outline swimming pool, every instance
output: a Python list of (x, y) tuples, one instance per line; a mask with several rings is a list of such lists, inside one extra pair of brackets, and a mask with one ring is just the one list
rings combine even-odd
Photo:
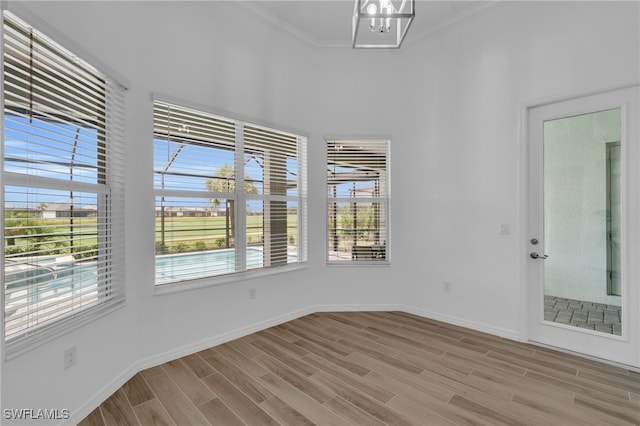
[[(5, 274), (5, 332), (7, 336), (18, 332), (26, 327), (29, 322), (24, 319), (30, 310), (35, 306), (43, 310), (48, 309), (55, 313), (72, 310), (74, 306), (95, 304), (99, 302), (98, 275), (104, 272), (99, 270), (96, 262), (77, 261), (71, 256), (51, 256), (51, 258), (5, 260), (6, 264)], [(235, 271), (235, 249), (222, 249), (213, 251), (156, 256), (156, 284), (163, 284), (232, 273)], [(247, 248), (247, 269), (261, 268), (263, 264), (263, 248)], [(287, 263), (297, 262), (297, 255), (287, 254)]]
[[(173, 282), (226, 274), (235, 272), (235, 249), (221, 249), (209, 251), (191, 253), (164, 255), (156, 256), (156, 284), (164, 284), (169, 282)], [(261, 268), (263, 265), (263, 252), (262, 248), (250, 247), (246, 249), (246, 261), (247, 269)], [(292, 254), (287, 254), (287, 263), (289, 263), (297, 261), (297, 256)]]
[[(63, 260), (59, 257), (53, 262), (47, 262), (47, 259), (39, 259), (36, 266), (32, 263), (18, 263), (7, 267), (7, 274), (5, 278), (7, 293), (8, 302), (18, 299), (25, 303), (27, 299), (32, 301), (52, 296), (61, 292), (75, 291), (79, 290), (83, 292), (96, 290), (98, 270), (96, 262), (77, 262), (70, 256), (66, 256)], [(155, 263), (156, 284), (163, 284), (173, 282), (232, 273), (236, 270), (235, 263), (235, 249), (222, 249), (210, 251), (156, 256)], [(246, 252), (247, 269), (261, 268), (263, 264), (263, 248), (250, 247)], [(287, 263), (297, 262), (297, 255), (287, 254)]]
[(20, 306), (46, 299), (51, 299), (63, 295), (70, 297), (81, 293), (94, 292), (97, 288), (97, 281), (98, 270), (96, 262), (76, 263), (71, 256), (66, 256), (63, 262), (48, 262), (47, 259), (25, 263), (7, 261), (5, 278), (6, 288), (6, 305), (15, 304)]

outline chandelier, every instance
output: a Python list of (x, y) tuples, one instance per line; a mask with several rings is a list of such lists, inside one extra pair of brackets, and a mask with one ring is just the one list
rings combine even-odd
[(399, 48), (415, 16), (415, 0), (355, 0), (352, 28), (352, 48)]

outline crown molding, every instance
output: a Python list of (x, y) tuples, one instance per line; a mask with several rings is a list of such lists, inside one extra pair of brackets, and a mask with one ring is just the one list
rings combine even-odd
[(486, 0), (465, 8), (443, 20), (433, 27), (420, 31), (414, 32), (415, 36), (407, 39), (404, 43), (414, 46), (428, 39), (433, 36), (450, 28), (455, 24), (461, 23), (469, 19), (496, 9), (510, 2), (509, 1), (501, 0)]
[[(255, 1), (235, 0), (224, 0), (226, 4), (267, 27), (308, 48), (345, 49), (351, 49), (351, 39), (347, 40), (343, 43), (327, 43), (319, 40), (280, 17), (257, 5)], [(425, 30), (416, 32), (415, 27), (409, 33), (410, 37), (405, 40), (405, 45), (414, 46), (458, 23), (496, 8), (510, 2), (503, 0), (483, 0), (476, 4), (463, 9), (440, 22), (435, 26)], [(418, 5), (422, 1), (417, 0)], [(415, 15), (418, 20), (419, 15)], [(432, 0), (424, 0), (427, 2)]]
[(255, 4), (251, 1), (226, 0), (225, 3), (255, 20), (271, 29), (284, 35), (291, 39), (308, 47), (319, 47), (321, 44), (307, 33), (302, 31), (285, 20), (280, 18)]

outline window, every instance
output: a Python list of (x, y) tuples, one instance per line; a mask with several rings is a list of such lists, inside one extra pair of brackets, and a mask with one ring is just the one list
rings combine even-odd
[(156, 100), (154, 104), (154, 182), (156, 202), (156, 285), (182, 282), (306, 262), (306, 138), (292, 134)]
[(389, 140), (327, 140), (327, 197), (328, 249), (327, 258), (329, 262), (345, 262), (362, 261), (379, 262), (388, 260), (389, 210), (390, 185), (389, 176)]
[(3, 12), (4, 96), (2, 156), (3, 212), (4, 232), (2, 242), (4, 254), (2, 261), (5, 311), (4, 331), (8, 352), (31, 346), (35, 340), (47, 338), (75, 323), (82, 324), (124, 301), (123, 188), (123, 88), (75, 55), (8, 12)]

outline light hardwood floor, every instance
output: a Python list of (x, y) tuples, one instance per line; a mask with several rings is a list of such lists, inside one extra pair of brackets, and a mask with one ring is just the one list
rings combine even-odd
[(631, 371), (400, 312), (346, 312), (313, 314), (140, 372), (82, 421), (81, 426), (98, 425), (352, 425), (617, 425), (640, 424), (640, 374)]

